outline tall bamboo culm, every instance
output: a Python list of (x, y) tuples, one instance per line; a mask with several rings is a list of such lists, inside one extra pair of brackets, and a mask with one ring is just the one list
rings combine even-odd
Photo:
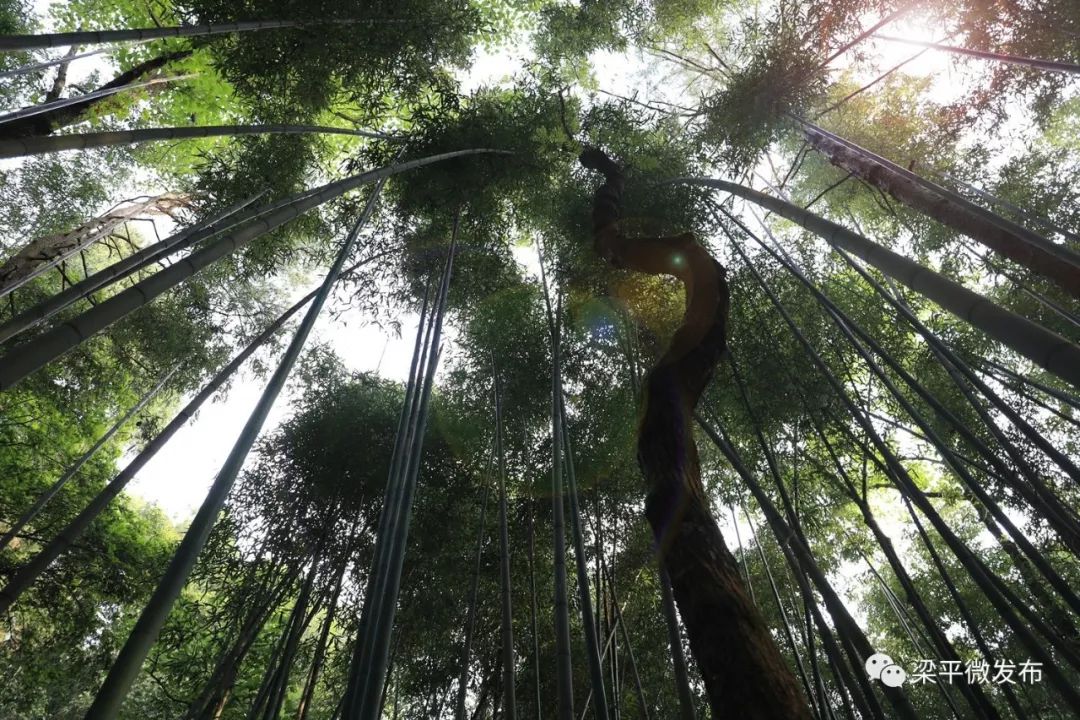
[[(556, 365), (555, 370), (560, 436), (554, 439), (563, 449), (567, 483), (571, 528), (573, 538), (580, 606), (591, 680), (593, 701), (595, 705), (596, 717), (602, 719), (612, 718), (607, 699), (599, 643), (589, 590), (590, 585), (585, 555), (581, 510), (571, 442), (567, 430), (568, 422), (563, 391), (560, 365)], [(596, 591), (601, 594), (601, 586)]]
[[(809, 356), (851, 415), (870, 439), (876, 451), (881, 454), (890, 477), (905, 496), (911, 499), (930, 521), (954, 553), (971, 573), (972, 578), (993, 604), (1035, 659), (1041, 662), (1053, 662), (1044, 646), (1015, 614), (1013, 608), (1020, 608), (1022, 604), (1000, 579), (963, 542), (941, 518), (927, 497), (916, 485), (905, 468), (863, 412), (851, 400), (839, 381), (809, 342), (760, 275), (744, 255), (738, 242), (733, 238), (733, 247), (743, 258), (752, 275), (768, 296)], [(1056, 667), (1047, 672), (1051, 683), (1070, 702), (1080, 703), (1080, 695)], [(1035, 613), (1023, 612), (1025, 620), (1045, 637), (1052, 634)], [(1071, 665), (1077, 658), (1069, 658)], [(742, 230), (752, 236), (746, 228)]]
[(425, 339), (412, 363), (420, 363), (412, 382), (412, 397), (407, 399), (408, 416), (402, 415), (376, 542), (376, 556), (366, 592), (360, 627), (342, 711), (343, 720), (375, 720), (379, 717), (387, 678), (393, 625), (417, 480), (420, 468), (431, 393), (441, 347), (441, 332), (456, 247), (460, 213), (455, 220), (433, 312), (425, 332)]
[(173, 604), (183, 588), (208, 537), (229, 492), (307, 340), (336, 280), (355, 244), (361, 229), (372, 213), (382, 186), (381, 182), (372, 193), (362, 215), (348, 236), (309, 309), (224, 464), (215, 479), (205, 500), (190, 525), (166, 570), (162, 579), (142, 612), (87, 713), (86, 720), (111, 720), (116, 716), (150, 649), (156, 640)]
[(511, 584), (511, 568), (509, 550), (509, 538), (506, 484), (506, 471), (505, 452), (503, 444), (503, 411), (498, 370), (493, 356), (492, 360), (495, 420), (495, 448), (497, 464), (499, 504), (500, 582), (501, 630), (503, 675), (503, 716), (508, 720), (516, 720), (517, 716), (515, 686), (515, 676), (516, 654), (514, 650), (513, 623)]
[[(0, 342), (4, 342), (34, 327), (82, 299), (90, 297), (93, 292), (119, 281), (186, 247), (230, 228), (233, 224), (220, 224), (256, 201), (265, 191), (230, 207), (193, 226), (167, 237), (159, 242), (143, 248), (97, 272), (90, 275), (17, 315), (0, 326)], [(233, 222), (241, 222), (244, 215)]]
[(315, 27), (321, 25), (371, 23), (385, 23), (406, 22), (405, 20), (371, 18), (367, 19), (330, 19), (320, 22), (309, 22), (278, 20), (268, 20), (215, 24), (190, 25), (93, 31), (85, 31), (32, 35), (9, 35), (0, 37), (0, 51), (10, 51), (48, 48), (61, 46), (129, 42), (144, 42), (150, 40), (177, 37), (194, 37), (289, 28)]

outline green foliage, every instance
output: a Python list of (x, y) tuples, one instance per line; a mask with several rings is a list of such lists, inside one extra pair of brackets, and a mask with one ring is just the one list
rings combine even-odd
[[(266, 191), (255, 206), (267, 205), (301, 192), (312, 185), (311, 169), (316, 155), (310, 139), (299, 135), (244, 136), (206, 155), (196, 174), (187, 178), (192, 194), (210, 199), (201, 214), (208, 216), (249, 199), (256, 194)], [(291, 259), (295, 259), (299, 248), (317, 246), (327, 241), (328, 228), (316, 212), (303, 216), (263, 236), (238, 257), (230, 258), (233, 266), (216, 270), (223, 279), (237, 277), (249, 279), (278, 271)]]
[(119, 153), (104, 151), (73, 156), (45, 156), (31, 159), (17, 167), (0, 170), (0, 182), (5, 187), (0, 199), (0, 245), (5, 255), (14, 253), (33, 238), (68, 231), (96, 215), (109, 200), (115, 187), (125, 182), (129, 172), (124, 159)]
[(723, 89), (712, 96), (702, 107), (706, 115), (704, 133), (719, 149), (719, 158), (737, 172), (745, 171), (754, 165), (764, 149), (779, 137), (788, 124), (790, 115), (799, 114), (823, 92), (821, 60), (816, 54), (808, 51), (797, 28), (783, 22), (768, 24), (749, 33), (741, 54), (749, 59), (725, 78)]
[[(1030, 11), (1018, 5), (1006, 4), (999, 5), (967, 1), (938, 9), (948, 15), (962, 34), (963, 45), (973, 49), (1027, 57), (1076, 63), (1080, 58), (1075, 39), (1080, 20), (1075, 5), (1065, 0), (1051, 0)], [(1019, 98), (1028, 103), (1040, 122), (1045, 121), (1062, 97), (1066, 82), (1064, 74), (1041, 72), (1028, 68), (995, 62), (989, 69), (989, 81), (966, 97), (957, 109), (969, 121), (988, 115), (998, 121), (1005, 117), (1007, 99), (1015, 100)]]
[(328, 106), (339, 96), (353, 102), (370, 113), (387, 97), (407, 100), (425, 91), (433, 76), (443, 64), (462, 65), (468, 56), (470, 35), (477, 29), (478, 13), (464, 0), (434, 4), (420, 1), (363, 3), (352, 0), (250, 2), (240, 3), (217, 0), (186, 0), (180, 4), (182, 16), (202, 24), (284, 18), (317, 24), (305, 28), (238, 34), (211, 41), (220, 70), (242, 96), (256, 103), (262, 117), (280, 122), (301, 120)]
[[(33, 15), (30, 3), (26, 0), (0, 0), (0, 35), (33, 33), (37, 28), (37, 21)], [(32, 88), (32, 76), (24, 75), (0, 83), (0, 96), (8, 106), (14, 105), (14, 99)], [(21, 52), (9, 52), (0, 55), (0, 72), (11, 70), (31, 63), (31, 53)]]
[(543, 62), (560, 71), (565, 78), (589, 73), (588, 56), (598, 51), (622, 51), (632, 43), (643, 45), (697, 35), (697, 25), (704, 18), (718, 14), (729, 4), (692, 0), (655, 0), (643, 3), (618, 0), (605, 2), (584, 2), (577, 5), (549, 4), (541, 8), (539, 14), (539, 30), (534, 41), (537, 55)]

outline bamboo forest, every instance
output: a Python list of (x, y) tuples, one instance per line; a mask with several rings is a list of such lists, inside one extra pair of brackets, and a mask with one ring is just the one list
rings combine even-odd
[(1063, 720), (1080, 717), (1080, 2), (1058, 0), (0, 0), (0, 720)]

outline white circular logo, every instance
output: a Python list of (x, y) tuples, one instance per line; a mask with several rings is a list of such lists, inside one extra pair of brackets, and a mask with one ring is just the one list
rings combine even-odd
[(865, 665), (866, 671), (870, 679), (881, 679), (882, 671), (889, 666), (893, 666), (893, 660), (887, 655), (883, 653), (875, 653), (866, 660)]
[(885, 686), (893, 688), (898, 688), (902, 686), (907, 677), (905, 670), (897, 665), (893, 664), (887, 666), (881, 670), (880, 676), (880, 680)]

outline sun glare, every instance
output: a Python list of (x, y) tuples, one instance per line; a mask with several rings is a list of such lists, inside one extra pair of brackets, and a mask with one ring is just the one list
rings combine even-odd
[[(891, 70), (915, 77), (932, 79), (926, 97), (934, 102), (943, 103), (952, 102), (965, 94), (984, 72), (981, 61), (966, 59), (957, 60), (958, 56), (941, 50), (920, 47), (878, 36), (885, 36), (921, 42), (949, 45), (963, 42), (927, 15), (913, 15), (887, 25), (836, 62), (835, 68), (852, 72), (856, 82), (863, 84), (869, 83)], [(863, 27), (871, 27), (879, 18), (868, 16), (863, 19)]]

